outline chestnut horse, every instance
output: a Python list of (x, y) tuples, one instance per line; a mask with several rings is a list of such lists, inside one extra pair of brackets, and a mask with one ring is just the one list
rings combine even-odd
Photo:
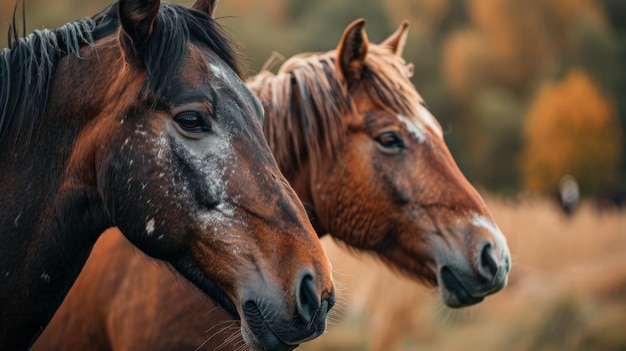
[(334, 304), (334, 292), (328, 261), (297, 195), (284, 179), (263, 136), (261, 121), (262, 106), (242, 81), (235, 54), (229, 42), (211, 16), (215, 1), (199, 0), (190, 8), (155, 1), (119, 0), (90, 18), (81, 19), (54, 30), (41, 30), (14, 42), (0, 53), (0, 190), (0, 350), (26, 350), (52, 317), (84, 265), (96, 240), (107, 228), (118, 227), (130, 242), (152, 257), (168, 261), (182, 275), (235, 316), (240, 316), (243, 334), (256, 348), (289, 349), (322, 333), (328, 309)]
[[(453, 308), (471, 305), (504, 288), (510, 267), (509, 253), (505, 240), (480, 196), (459, 171), (444, 142), (441, 127), (428, 111), (410, 81), (410, 68), (401, 57), (408, 29), (406, 22), (381, 45), (368, 42), (362, 19), (347, 28), (336, 50), (324, 54), (300, 55), (286, 61), (277, 75), (263, 72), (247, 83), (262, 101), (266, 112), (264, 131), (281, 169), (307, 207), (318, 234), (328, 233), (353, 248), (370, 252), (379, 257), (394, 270), (431, 285), (438, 285), (444, 302)], [(170, 272), (139, 253), (118, 234), (111, 232), (106, 242), (96, 248), (80, 278), (34, 350), (238, 350), (242, 342), (235, 322)], [(207, 316), (221, 323), (208, 324)]]

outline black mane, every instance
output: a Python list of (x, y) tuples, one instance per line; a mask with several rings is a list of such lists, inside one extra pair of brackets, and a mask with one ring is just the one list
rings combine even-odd
[[(52, 30), (37, 30), (25, 37), (16, 40), (0, 52), (0, 151), (4, 148), (9, 131), (26, 126), (31, 133), (33, 124), (45, 109), (51, 81), (56, 66), (60, 59), (67, 55), (73, 55), (79, 58), (81, 47), (90, 46), (95, 49), (95, 41), (110, 35), (116, 34), (119, 27), (117, 2), (108, 6), (92, 17), (79, 19)], [(228, 64), (243, 79), (242, 72), (238, 64), (239, 59), (232, 47), (232, 43), (216, 22), (205, 13), (173, 4), (163, 3), (155, 22), (153, 33), (148, 46), (144, 65), (148, 75), (144, 93), (158, 94), (177, 71), (186, 52), (186, 46), (189, 41), (199, 42), (206, 45)]]

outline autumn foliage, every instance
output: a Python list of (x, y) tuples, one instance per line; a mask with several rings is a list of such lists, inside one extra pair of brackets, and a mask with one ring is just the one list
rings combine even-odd
[(560, 178), (567, 173), (577, 178), (583, 190), (589, 193), (597, 192), (614, 183), (617, 177), (621, 151), (622, 133), (612, 101), (606, 97), (582, 69), (572, 69), (563, 81), (544, 83), (526, 116), (523, 134), (526, 142), (522, 160), (522, 172), (525, 186), (531, 190), (542, 192), (553, 192), (556, 188)]

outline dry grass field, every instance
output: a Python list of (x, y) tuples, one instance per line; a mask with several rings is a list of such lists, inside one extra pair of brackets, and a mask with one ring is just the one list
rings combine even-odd
[(507, 288), (477, 306), (460, 310), (450, 310), (440, 302), (436, 292), (397, 276), (372, 258), (356, 256), (324, 238), (324, 244), (335, 268), (335, 279), (342, 284), (338, 313), (333, 316), (326, 335), (301, 347), (303, 351), (366, 350), (372, 351), (439, 350), (451, 351), (462, 350), (586, 350), (626, 350), (626, 212), (600, 213), (584, 202), (572, 218), (565, 218), (554, 204), (544, 199), (529, 198), (513, 201), (487, 197), (487, 201), (500, 227), (507, 237), (513, 258), (513, 267)]

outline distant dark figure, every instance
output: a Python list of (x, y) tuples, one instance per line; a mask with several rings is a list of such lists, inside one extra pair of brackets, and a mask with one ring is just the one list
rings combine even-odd
[(559, 182), (559, 202), (562, 210), (567, 216), (571, 216), (577, 208), (580, 202), (580, 193), (578, 184), (574, 177), (570, 175), (564, 175)]

